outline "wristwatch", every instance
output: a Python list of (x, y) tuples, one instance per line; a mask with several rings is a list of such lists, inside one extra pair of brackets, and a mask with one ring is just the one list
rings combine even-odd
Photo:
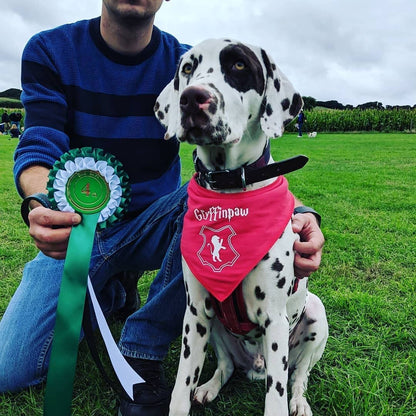
[(311, 213), (316, 217), (319, 227), (321, 226), (321, 218), (320, 214), (313, 209), (313, 208), (305, 206), (299, 206), (294, 208), (294, 215), (304, 213)]
[(21, 208), (21, 214), (22, 218), (28, 227), (30, 225), (28, 217), (30, 211), (30, 207), (29, 205), (32, 200), (39, 202), (40, 204), (46, 208), (52, 209), (52, 206), (50, 201), (47, 195), (43, 193), (35, 193), (35, 194), (25, 197), (22, 203)]

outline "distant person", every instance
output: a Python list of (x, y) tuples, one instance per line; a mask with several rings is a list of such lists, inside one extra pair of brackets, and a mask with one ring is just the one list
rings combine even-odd
[(303, 125), (306, 120), (303, 110), (302, 109), (298, 116), (297, 124), (298, 132), (298, 136), (296, 137), (302, 137), (302, 131)]
[(21, 133), (20, 134), (20, 129), (18, 128), (16, 124), (12, 124), (11, 128), (9, 132), (11, 138), (19, 138)]
[(22, 117), (22, 114), (19, 112), (12, 112), (9, 117), (10, 118), (10, 122), (16, 125), (17, 129), (21, 130), (20, 129), (20, 125)]
[(7, 133), (9, 131), (10, 127), (10, 118), (7, 112), (8, 111), (4, 111), (2, 115), (2, 123), (4, 123), (4, 132)]

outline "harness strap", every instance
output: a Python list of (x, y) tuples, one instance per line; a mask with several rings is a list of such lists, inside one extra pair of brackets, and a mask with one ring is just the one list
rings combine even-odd
[(245, 335), (258, 326), (249, 320), (242, 290), (242, 283), (240, 283), (230, 296), (220, 303), (215, 297), (211, 295), (212, 304), (217, 317), (224, 326), (230, 331), (235, 334), (241, 335)]

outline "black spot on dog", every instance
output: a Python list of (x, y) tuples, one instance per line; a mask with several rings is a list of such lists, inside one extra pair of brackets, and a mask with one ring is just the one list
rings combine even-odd
[(269, 104), (271, 103), (267, 103), (266, 108), (266, 112), (267, 116), (271, 116), (273, 113), (273, 109), (271, 105)]
[(309, 334), (311, 335), (309, 336), (304, 337), (304, 342), (312, 341), (316, 341), (315, 340), (316, 333), (311, 333), (313, 334)]
[(267, 320), (265, 322), (265, 328), (266, 328), (270, 325), (271, 321), (268, 317)]
[(157, 112), (158, 111), (160, 107), (160, 103), (156, 101), (155, 105), (154, 106), (154, 112)]
[(285, 99), (281, 101), (281, 105), (284, 112), (285, 111), (290, 107), (290, 100), (287, 98), (285, 98)]
[(276, 92), (279, 92), (281, 87), (280, 80), (276, 78), (274, 81), (274, 85), (276, 90), (278, 91)]
[(188, 344), (188, 340), (187, 337), (185, 337), (183, 338), (184, 350), (184, 358), (187, 359), (190, 355), (191, 353), (190, 348)]
[[(263, 72), (261, 64), (256, 55), (250, 48), (243, 44), (237, 43), (238, 44), (227, 45), (220, 53), (220, 58), (221, 70), (224, 76), (225, 81), (232, 87), (241, 92), (246, 92), (250, 90), (254, 90), (259, 94), (263, 94), (265, 83)], [(235, 65), (236, 62), (241, 62), (245, 65), (243, 69), (237, 69)]]
[(261, 289), (259, 286), (256, 286), (255, 291), (255, 295), (258, 300), (264, 300), (266, 295)]
[(273, 344), (272, 342), (272, 349), (275, 353), (278, 349), (278, 345), (275, 341)]
[(185, 382), (188, 387), (190, 383), (190, 377), (189, 375), (186, 379), (186, 382)]
[(283, 288), (286, 282), (286, 278), (284, 277), (280, 279), (279, 280), (277, 284), (277, 287), (281, 289), (282, 288)]
[(195, 370), (194, 375), (193, 384), (196, 384), (198, 381), (200, 369), (198, 366)]
[(178, 64), (178, 65), (177, 69), (175, 73), (173, 86), (175, 91), (179, 91), (179, 85), (180, 81), (179, 78), (179, 69), (183, 60), (183, 58), (181, 58)]
[(194, 305), (191, 304), (190, 306), (190, 310), (193, 315), (196, 316), (197, 316), (197, 310), (194, 306)]
[(164, 120), (165, 115), (162, 111), (158, 111), (157, 114), (157, 115), (159, 119), (160, 120)]
[(200, 335), (202, 337), (206, 334), (207, 330), (202, 324), (198, 323), (197, 322), (197, 326), (196, 324), (197, 331)]
[(286, 356), (283, 356), (282, 360), (284, 371), (286, 371), (288, 367), (288, 361)]
[(268, 375), (267, 377), (266, 388), (266, 392), (268, 393), (270, 389), (270, 388), (273, 384), (273, 379), (271, 375)]
[(262, 259), (262, 261), (267, 261), (270, 257), (269, 251), (267, 254), (266, 252), (266, 254)]
[(293, 96), (291, 105), (289, 110), (289, 114), (294, 117), (295, 116), (297, 115), (302, 107), (302, 99), (300, 95), (301, 94), (295, 93)]
[(262, 312), (261, 308), (258, 308), (257, 312), (257, 316), (260, 316)]
[(185, 333), (188, 334), (190, 330), (189, 324), (186, 324), (185, 327)]
[(276, 385), (276, 389), (280, 396), (282, 397), (284, 394), (284, 389), (281, 383), (279, 382), (277, 382)]
[(262, 59), (266, 69), (267, 75), (268, 77), (273, 78), (273, 68), (271, 64), (270, 60), (265, 50), (262, 49), (261, 52)]
[(254, 338), (259, 338), (263, 336), (263, 329), (259, 327), (258, 327), (254, 336)]
[(285, 254), (287, 255), (285, 256), (290, 256), (290, 252), (288, 251), (287, 250)]
[(274, 263), (273, 263), (271, 267), (272, 269), (273, 270), (279, 272), (283, 270), (284, 266), (280, 263), (279, 259), (276, 259)]
[(211, 101), (208, 107), (208, 112), (213, 115), (215, 115), (217, 111), (217, 104), (213, 101)]
[(205, 300), (205, 307), (208, 311), (209, 310), (212, 308), (212, 302), (210, 298), (208, 296)]
[(209, 74), (214, 72), (214, 70), (212, 67), (208, 69), (207, 73)]

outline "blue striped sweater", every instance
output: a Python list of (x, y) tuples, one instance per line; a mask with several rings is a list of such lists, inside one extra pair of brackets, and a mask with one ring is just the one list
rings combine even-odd
[(163, 141), (164, 130), (153, 115), (153, 108), (156, 98), (163, 88), (173, 77), (179, 58), (189, 47), (180, 43), (172, 36), (155, 27), (150, 44), (137, 56), (120, 55), (109, 48), (101, 37), (99, 29), (100, 17), (66, 25), (35, 35), (26, 45), (22, 59), (22, 101), (26, 109), (25, 129), (15, 152), (14, 176), (19, 193), (18, 178), (23, 169), (33, 165), (42, 165), (50, 168), (61, 155), (72, 148), (87, 146), (103, 149), (113, 154), (123, 163), (132, 183), (132, 199), (129, 211), (140, 211), (159, 197), (176, 189), (180, 184), (180, 162), (178, 154), (178, 144), (175, 140)]

